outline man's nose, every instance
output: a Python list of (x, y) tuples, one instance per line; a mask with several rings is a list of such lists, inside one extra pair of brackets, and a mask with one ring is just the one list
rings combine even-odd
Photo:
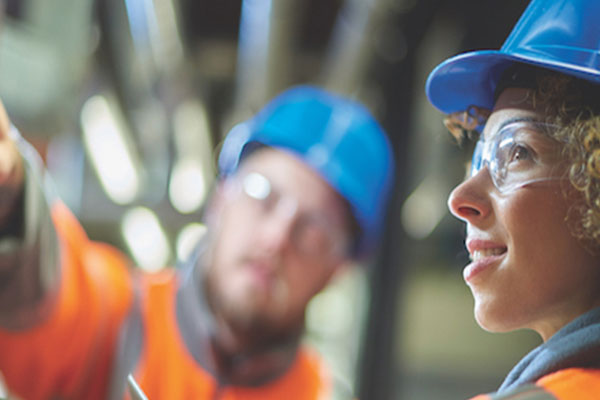
[(297, 220), (298, 208), (296, 202), (290, 199), (284, 199), (280, 200), (270, 213), (264, 217), (264, 221), (260, 221), (260, 241), (265, 250), (269, 252), (275, 252), (285, 248), (286, 246), (293, 245), (293, 232)]

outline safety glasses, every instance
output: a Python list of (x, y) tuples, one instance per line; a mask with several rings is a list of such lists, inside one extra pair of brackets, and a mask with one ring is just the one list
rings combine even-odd
[(307, 211), (302, 209), (299, 199), (284, 193), (278, 188), (263, 174), (255, 171), (251, 172), (245, 172), (234, 178), (234, 184), (237, 188), (239, 205), (255, 217), (257, 224), (266, 223), (268, 218), (278, 218), (283, 224), (285, 220), (292, 220), (292, 227), (290, 231), (290, 239), (295, 248), (303, 255), (309, 257), (322, 257), (341, 256), (349, 251), (349, 234), (341, 225), (334, 222), (324, 213), (317, 211)]
[(536, 121), (521, 121), (504, 124), (495, 134), (493, 133), (487, 137), (482, 134), (478, 141), (473, 154), (469, 176), (475, 176), (482, 168), (487, 167), (494, 185), (502, 193), (507, 193), (534, 183), (562, 179), (558, 165), (560, 161), (560, 143), (548, 136), (548, 131), (556, 128), (557, 126)]

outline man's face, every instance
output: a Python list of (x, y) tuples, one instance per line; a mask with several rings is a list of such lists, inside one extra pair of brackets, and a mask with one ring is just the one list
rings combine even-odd
[(212, 237), (212, 256), (207, 265), (207, 292), (215, 314), (235, 330), (269, 336), (297, 329), (302, 325), (305, 307), (310, 299), (326, 285), (332, 275), (346, 260), (345, 241), (348, 231), (347, 209), (342, 199), (320, 176), (293, 155), (273, 149), (266, 148), (256, 151), (246, 158), (237, 173), (219, 186), (209, 212), (209, 227)]

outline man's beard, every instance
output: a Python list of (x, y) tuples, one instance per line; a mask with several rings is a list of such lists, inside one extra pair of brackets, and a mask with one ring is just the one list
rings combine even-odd
[(270, 314), (265, 313), (261, 306), (262, 300), (251, 296), (244, 302), (239, 299), (229, 298), (220, 288), (219, 283), (214, 275), (207, 271), (206, 280), (204, 278), (206, 299), (212, 311), (216, 318), (222, 320), (236, 337), (240, 345), (246, 348), (261, 348), (275, 342), (283, 341), (292, 336), (296, 336), (302, 331), (304, 323), (303, 315), (297, 316), (291, 316), (287, 308), (289, 292), (287, 286), (281, 279), (277, 278), (274, 288), (272, 297), (269, 301), (269, 307), (277, 306), (282, 308)]

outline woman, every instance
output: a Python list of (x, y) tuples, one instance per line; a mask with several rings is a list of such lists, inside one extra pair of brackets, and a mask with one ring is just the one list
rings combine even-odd
[(434, 105), (449, 114), (446, 124), (459, 140), (473, 131), (479, 132), (469, 175), (449, 196), (449, 209), (467, 225), (466, 245), (472, 261), (464, 270), (464, 278), (474, 297), (476, 321), (487, 331), (502, 332), (525, 328), (536, 331), (544, 342), (514, 367), (496, 393), (481, 398), (534, 398), (585, 399), (600, 398), (600, 130), (600, 72), (597, 61), (600, 30), (592, 19), (600, 10), (600, 5), (584, 0), (547, 2), (533, 0), (500, 51), (473, 52), (447, 60), (433, 71), (428, 81), (427, 94)]

